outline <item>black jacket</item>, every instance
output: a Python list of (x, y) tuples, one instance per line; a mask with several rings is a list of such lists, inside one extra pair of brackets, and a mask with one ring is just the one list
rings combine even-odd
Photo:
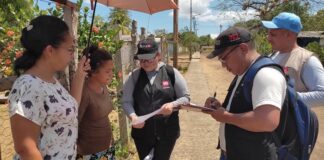
[[(165, 66), (164, 66), (159, 69), (153, 84), (151, 85), (147, 76), (146, 72), (142, 69), (141, 70), (133, 92), (134, 104), (135, 113), (139, 116), (147, 114), (152, 112), (160, 108), (164, 104), (172, 101), (176, 99), (175, 94), (174, 88), (168, 75)], [(145, 126), (141, 129), (132, 128), (132, 137), (135, 139), (150, 139), (157, 138), (161, 139), (168, 138), (178, 138), (180, 130), (179, 123), (178, 112), (173, 112), (170, 116), (166, 116), (158, 115), (152, 117), (145, 122)]]
[[(276, 148), (277, 149), (274, 141), (272, 132), (251, 132), (233, 125), (229, 124), (225, 124), (225, 130), (226, 150), (227, 160), (277, 160)], [(243, 84), (244, 76), (243, 79), (238, 86), (233, 96), (232, 102), (230, 108), (230, 113), (242, 113), (254, 110), (252, 104), (246, 101), (243, 93)], [(229, 90), (229, 92), (226, 97), (224, 102), (223, 107), (226, 107), (229, 102), (230, 96), (233, 91), (237, 78), (235, 78), (231, 84)], [(252, 100), (249, 101), (252, 102)]]

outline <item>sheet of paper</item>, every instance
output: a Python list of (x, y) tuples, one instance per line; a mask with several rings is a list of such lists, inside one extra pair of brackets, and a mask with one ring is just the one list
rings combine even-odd
[(141, 116), (139, 116), (137, 120), (133, 122), (132, 121), (132, 125), (134, 125), (139, 124), (144, 122), (148, 119), (154, 116), (159, 113), (162, 109), (161, 108), (157, 110), (148, 114)]

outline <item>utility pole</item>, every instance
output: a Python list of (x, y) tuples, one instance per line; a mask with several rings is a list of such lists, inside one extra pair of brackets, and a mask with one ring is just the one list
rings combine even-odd
[[(190, 34), (192, 34), (192, 0), (190, 0)], [(191, 62), (192, 56), (192, 42), (190, 42), (189, 49), (189, 59)]]
[(222, 27), (223, 27), (221, 23), (219, 27), (220, 28), (220, 32), (219, 33), (223, 32), (222, 31)]
[(197, 33), (198, 27), (197, 29), (198, 26), (196, 18), (196, 16), (193, 16), (193, 30), (196, 36), (197, 34)]
[(190, 32), (192, 32), (192, 0), (190, 0)]
[[(178, 9), (174, 9), (173, 22), (173, 67), (177, 68), (178, 60)], [(179, 5), (178, 0), (174, 0), (175, 3), (178, 7), (179, 9)]]

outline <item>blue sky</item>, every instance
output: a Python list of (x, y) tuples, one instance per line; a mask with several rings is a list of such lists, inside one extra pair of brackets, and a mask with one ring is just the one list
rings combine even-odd
[[(197, 33), (199, 36), (204, 35), (211, 34), (214, 38), (219, 32), (221, 28), (223, 30), (237, 21), (242, 19), (242, 17), (246, 18), (247, 17), (252, 19), (253, 11), (244, 12), (224, 11), (217, 11), (213, 8), (217, 5), (217, 0), (192, 0), (193, 11), (193, 15), (196, 15), (197, 24)], [(138, 23), (138, 28), (145, 27), (149, 33), (154, 33), (155, 30), (160, 29), (165, 29), (168, 33), (173, 32), (173, 10), (169, 10), (157, 13), (151, 15), (144, 13), (129, 10), (129, 14), (130, 18), (136, 20)], [(190, 23), (190, 0), (179, 0), (179, 19), (178, 26), (179, 30), (180, 30), (187, 26), (189, 29)], [(112, 8), (99, 4), (97, 6), (96, 15), (99, 15), (107, 20), (111, 9)], [(55, 6), (55, 3), (52, 3), (46, 0), (39, 0), (38, 3), (40, 7), (44, 9)], [(90, 6), (89, 0), (84, 0), (84, 6)], [(74, 2), (77, 0), (69, 0)], [(220, 24), (222, 26), (220, 29)]]
[[(197, 24), (197, 32), (198, 36), (210, 34), (214, 37), (218, 35), (221, 30), (224, 30), (233, 24), (238, 21), (247, 20), (255, 17), (255, 13), (253, 10), (243, 11), (224, 11), (216, 10), (215, 7), (218, 6), (218, 0), (192, 0), (193, 11), (193, 15), (196, 15)], [(144, 13), (129, 10), (129, 14), (130, 18), (138, 22), (138, 28), (145, 27), (149, 33), (154, 33), (155, 30), (160, 29), (165, 29), (168, 33), (173, 32), (173, 10), (169, 10), (157, 13), (151, 15)], [(187, 26), (189, 29), (190, 23), (190, 0), (179, 0), (179, 20), (178, 25), (179, 31)], [(112, 8), (99, 4), (97, 6), (96, 15), (99, 15), (107, 20), (111, 9)], [(55, 6), (55, 3), (50, 3), (46, 0), (41, 0), (37, 2), (41, 8), (46, 8)], [(84, 0), (84, 6), (90, 6), (89, 0)], [(74, 2), (77, 0), (69, 0)]]

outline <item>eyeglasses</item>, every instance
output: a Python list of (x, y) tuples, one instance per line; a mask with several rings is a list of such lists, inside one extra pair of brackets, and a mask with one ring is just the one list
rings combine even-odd
[(155, 58), (155, 57), (151, 59), (139, 59), (140, 63), (146, 63), (144, 62), (150, 63), (154, 62)]
[(223, 55), (225, 56), (221, 57), (218, 57), (218, 59), (221, 63), (225, 63), (227, 58), (230, 54), (231, 53), (240, 45), (236, 45), (238, 46), (233, 47), (230, 51)]

